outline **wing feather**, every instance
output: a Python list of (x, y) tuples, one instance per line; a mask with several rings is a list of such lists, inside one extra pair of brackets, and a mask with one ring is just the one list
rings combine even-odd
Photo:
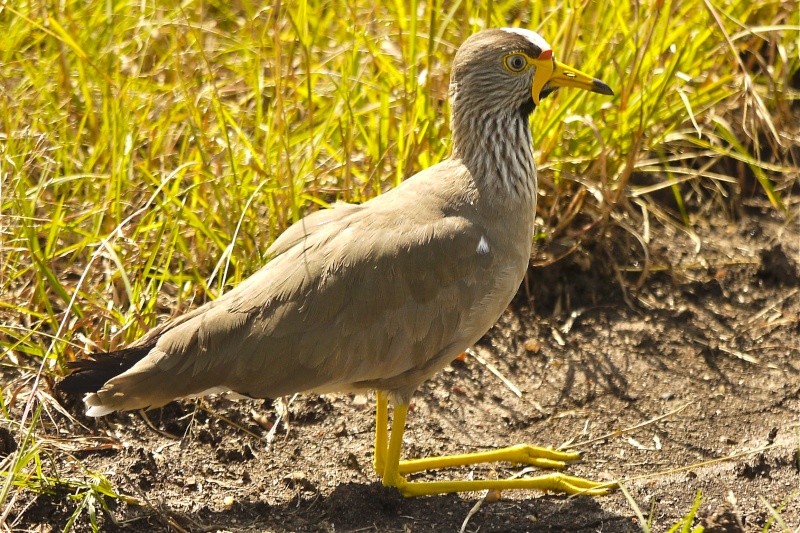
[(312, 214), (291, 227), (268, 250), (274, 257), (267, 265), (223, 297), (160, 329), (156, 348), (129, 371), (109, 381), (97, 395), (102, 399), (136, 397), (141, 405), (116, 407), (124, 409), (164, 403), (175, 397), (187, 396), (222, 386), (252, 397), (273, 397), (299, 391), (344, 389), (355, 383), (391, 379), (425, 365), (457, 342), (474, 343), (475, 331), (465, 331), (465, 315), (484, 297), (492, 274), (492, 255), (476, 253), (476, 247), (485, 231), (467, 209), (445, 211), (441, 198), (403, 187), (360, 206), (346, 205)]

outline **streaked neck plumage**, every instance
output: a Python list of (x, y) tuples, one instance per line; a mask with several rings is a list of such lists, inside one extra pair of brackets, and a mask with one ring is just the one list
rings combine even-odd
[(514, 201), (529, 205), (535, 205), (537, 184), (531, 133), (528, 118), (530, 109), (501, 102), (489, 102), (493, 94), (475, 90), (460, 90), (457, 82), (453, 82), (450, 87), (451, 115), (451, 124), (453, 140), (453, 159), (459, 159), (469, 169), (479, 188), (499, 196), (505, 201)]

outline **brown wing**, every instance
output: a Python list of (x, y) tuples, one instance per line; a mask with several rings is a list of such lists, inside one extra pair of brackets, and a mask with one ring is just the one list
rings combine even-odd
[[(300, 221), (273, 248), (280, 252), (270, 263), (225, 296), (161, 331), (155, 348), (132, 369), (109, 381), (98, 394), (94, 402), (117, 410), (160, 405), (172, 399), (222, 387), (255, 397), (273, 397), (298, 391), (346, 389), (355, 383), (387, 381), (426, 365), (444, 350), (461, 350), (477, 339), (471, 324), (465, 324), (465, 316), (485, 294), (486, 281), (491, 277), (491, 254), (475, 253), (484, 232), (467, 210), (448, 216), (439, 197), (417, 193), (409, 186), (400, 194), (387, 194), (357, 208), (348, 207), (339, 215)], [(419, 382), (407, 384), (413, 390)]]
[(361, 209), (360, 205), (341, 202), (337, 202), (329, 209), (319, 210), (308, 215), (291, 226), (276, 239), (267, 251), (267, 256), (271, 258), (279, 255), (285, 252), (302, 240), (307, 239), (310, 234), (314, 233), (329, 224), (335, 223)]

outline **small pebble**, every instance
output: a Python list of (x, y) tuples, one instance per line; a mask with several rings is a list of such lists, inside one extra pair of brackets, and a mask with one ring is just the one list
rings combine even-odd
[(531, 353), (535, 354), (541, 352), (541, 344), (538, 340), (534, 339), (529, 339), (524, 342), (524, 346), (525, 350)]
[(488, 503), (493, 503), (498, 501), (502, 499), (502, 490), (492, 489), (488, 491), (488, 492), (484, 500)]

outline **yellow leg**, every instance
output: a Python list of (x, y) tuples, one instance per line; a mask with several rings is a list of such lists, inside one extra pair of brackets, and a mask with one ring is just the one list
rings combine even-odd
[(376, 423), (374, 453), (374, 468), (378, 476), (383, 476), (385, 468), (388, 443), (387, 424), (388, 426), (388, 395), (383, 391), (377, 391), (376, 412)]
[(554, 472), (530, 478), (498, 480), (480, 480), (421, 482), (409, 482), (402, 474), (424, 470), (497, 461), (507, 461), (557, 469), (564, 468), (567, 463), (579, 459), (581, 455), (525, 445), (515, 446), (493, 451), (450, 456), (433, 457), (400, 462), (402, 443), (408, 404), (401, 404), (394, 407), (391, 434), (386, 448), (386, 429), (388, 414), (388, 399), (385, 394), (378, 392), (378, 402), (376, 432), (375, 467), (380, 475), (382, 469), (382, 483), (386, 486), (396, 487), (405, 497), (494, 489), (498, 490), (515, 489), (528, 489), (597, 496), (606, 494), (616, 486), (612, 483), (600, 483), (558, 472)]

